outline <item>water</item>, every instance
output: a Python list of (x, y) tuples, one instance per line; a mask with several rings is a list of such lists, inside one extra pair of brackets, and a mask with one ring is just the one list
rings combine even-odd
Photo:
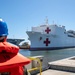
[(75, 48), (69, 48), (67, 49), (54, 50), (51, 50), (47, 51), (49, 50), (45, 51), (40, 50), (42, 51), (31, 51), (22, 49), (18, 52), (21, 53), (23, 55), (28, 57), (33, 56), (37, 56), (41, 55), (45, 57), (43, 58), (45, 58), (47, 62), (49, 62), (62, 59), (70, 57), (75, 56)]

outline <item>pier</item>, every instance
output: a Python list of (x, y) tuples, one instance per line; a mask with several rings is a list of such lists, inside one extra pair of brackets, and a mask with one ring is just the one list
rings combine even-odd
[[(38, 58), (39, 57), (39, 60), (41, 57), (42, 62), (41, 60), (42, 64), (42, 67), (41, 74), (39, 72), (39, 71), (32, 72), (35, 73), (30, 75), (74, 75), (75, 75), (75, 56), (64, 59), (59, 60), (51, 62), (47, 62), (49, 63), (47, 64), (43, 62), (45, 61), (43, 56), (37, 56), (37, 57), (34, 58)], [(36, 62), (38, 61), (36, 61), (32, 63), (35, 63), (32, 65), (36, 66), (38, 66), (34, 64), (38, 64)]]

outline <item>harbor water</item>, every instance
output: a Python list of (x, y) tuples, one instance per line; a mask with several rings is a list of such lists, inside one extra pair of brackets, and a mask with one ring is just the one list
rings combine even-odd
[(19, 53), (20, 53), (25, 56), (29, 57), (34, 56), (44, 56), (45, 60), (48, 62), (54, 61), (66, 58), (70, 57), (75, 56), (75, 48), (66, 48), (68, 49), (64, 49), (54, 50), (46, 50), (42, 51), (44, 50), (36, 51), (32, 51), (28, 50), (20, 49)]

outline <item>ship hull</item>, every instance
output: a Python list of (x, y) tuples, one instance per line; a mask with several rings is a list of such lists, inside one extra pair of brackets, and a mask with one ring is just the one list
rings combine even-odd
[(42, 47), (38, 48), (39, 47), (35, 48), (37, 47), (29, 48), (30, 51), (39, 51), (44, 50), (42, 51), (47, 50), (57, 50), (62, 49), (60, 50), (70, 48), (75, 48), (75, 46), (68, 46), (66, 47), (47, 47), (49, 48), (45, 47), (46, 48)]
[(71, 31), (68, 31), (68, 33), (64, 27), (60, 27), (55, 25), (51, 25), (51, 26), (36, 27), (34, 27), (32, 31), (27, 31), (27, 35), (29, 36), (29, 39), (31, 43), (31, 45), (29, 50), (35, 50), (33, 51), (40, 50), (54, 50), (68, 48), (75, 48), (75, 32)]

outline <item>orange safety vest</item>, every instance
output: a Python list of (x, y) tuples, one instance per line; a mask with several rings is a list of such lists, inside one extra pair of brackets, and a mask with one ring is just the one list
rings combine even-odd
[(4, 42), (0, 42), (0, 73), (3, 72), (10, 72), (10, 75), (23, 75), (23, 67), (21, 67), (30, 63), (30, 59), (28, 59), (28, 58), (24, 56), (17, 52), (19, 52), (19, 47), (16, 46), (9, 43), (5, 41)]

